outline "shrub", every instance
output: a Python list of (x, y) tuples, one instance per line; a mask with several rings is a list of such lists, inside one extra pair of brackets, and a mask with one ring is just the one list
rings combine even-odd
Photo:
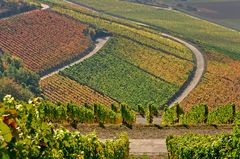
[(208, 109), (207, 105), (202, 104), (197, 106), (192, 107), (192, 110), (189, 112), (185, 114), (182, 114), (180, 117), (180, 124), (188, 125), (191, 124), (201, 124), (206, 122), (208, 113)]
[(210, 124), (228, 124), (233, 123), (235, 114), (235, 105), (233, 104), (228, 104), (224, 106), (222, 106), (218, 108), (214, 111), (208, 114), (208, 116), (207, 123)]
[(138, 111), (143, 118), (144, 118), (146, 114), (145, 109), (140, 103), (138, 106)]
[(157, 116), (158, 116), (158, 110), (156, 106), (152, 103), (149, 103), (147, 109), (146, 114), (147, 122), (148, 124), (152, 124), (154, 115)]
[[(96, 134), (90, 134), (86, 136), (81, 135), (79, 132), (71, 132), (63, 128), (57, 129), (50, 123), (43, 121), (40, 114), (44, 111), (43, 101), (34, 100), (27, 104), (23, 102), (16, 102), (11, 96), (7, 96), (4, 100), (4, 103), (0, 103), (0, 158), (61, 158), (74, 159), (76, 158), (81, 159), (85, 158), (90, 159), (127, 159), (129, 152), (129, 142), (127, 134), (123, 134), (118, 138), (111, 141), (102, 142), (97, 138)], [(60, 105), (57, 109), (61, 110), (63, 105)], [(51, 108), (55, 106), (48, 103), (48, 105)], [(69, 106), (75, 108), (74, 104)]]
[(132, 126), (136, 121), (136, 115), (134, 111), (130, 109), (128, 105), (124, 104), (121, 104), (121, 114), (123, 119), (122, 123), (130, 128), (132, 128)]
[(222, 135), (215, 135), (213, 136), (207, 135), (187, 134), (183, 136), (168, 136), (166, 140), (167, 147), (169, 156), (170, 159), (197, 158), (206, 158), (204, 159), (213, 158), (240, 158), (240, 131), (239, 127), (235, 127), (233, 132), (232, 134)]
[(235, 124), (240, 124), (240, 112), (235, 112), (235, 116), (234, 121)]
[(165, 108), (164, 113), (162, 117), (162, 121), (161, 124), (164, 125), (173, 125), (179, 122), (179, 118), (182, 113), (183, 115), (183, 111), (180, 107), (179, 104), (176, 104), (171, 107)]

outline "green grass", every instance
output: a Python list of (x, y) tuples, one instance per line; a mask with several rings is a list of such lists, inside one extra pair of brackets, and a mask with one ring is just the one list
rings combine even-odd
[(121, 102), (125, 102), (134, 107), (138, 104), (146, 105), (147, 102), (152, 101), (159, 105), (163, 104), (177, 91), (178, 87), (153, 76), (150, 74), (140, 69), (134, 65), (120, 58), (112, 52), (120, 47), (115, 45), (114, 40), (111, 40), (99, 53), (81, 63), (67, 69), (62, 72), (62, 74), (69, 77), (74, 80), (86, 85), (111, 97)]
[(104, 12), (113, 14), (127, 18), (132, 19), (150, 24), (155, 26), (161, 29), (168, 30), (168, 31), (183, 37), (196, 43), (203, 47), (207, 51), (218, 52), (226, 55), (234, 59), (240, 59), (240, 44), (240, 33), (217, 25), (206, 21), (194, 18), (182, 13), (176, 11), (172, 11), (156, 9), (152, 7), (139, 4), (116, 0), (97, 0), (71, 0), (71, 1), (83, 3), (94, 8), (105, 11)]

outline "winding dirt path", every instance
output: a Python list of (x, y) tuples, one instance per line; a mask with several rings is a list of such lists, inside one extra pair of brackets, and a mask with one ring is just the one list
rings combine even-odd
[(107, 37), (103, 38), (99, 38), (95, 41), (97, 41), (96, 46), (93, 51), (92, 51), (85, 56), (81, 58), (70, 64), (68, 64), (62, 67), (57, 69), (50, 73), (41, 77), (41, 81), (42, 80), (51, 76), (55, 74), (57, 74), (61, 71), (65, 69), (81, 62), (89, 58), (97, 53), (107, 42), (110, 38), (111, 37)]

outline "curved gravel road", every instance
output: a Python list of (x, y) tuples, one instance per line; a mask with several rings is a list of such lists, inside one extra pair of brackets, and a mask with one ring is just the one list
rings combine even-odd
[(174, 100), (172, 100), (169, 104), (169, 106), (172, 106), (173, 104), (182, 102), (190, 93), (197, 85), (201, 80), (204, 74), (206, 66), (207, 65), (206, 60), (204, 56), (196, 47), (189, 43), (183, 40), (172, 36), (168, 34), (162, 33), (160, 34), (165, 37), (176, 41), (180, 43), (181, 43), (187, 47), (191, 50), (195, 57), (195, 68), (196, 68), (194, 72), (193, 71), (193, 76), (188, 82), (187, 80), (187, 85), (186, 87), (182, 87), (180, 90), (181, 93), (180, 93), (176, 96)]

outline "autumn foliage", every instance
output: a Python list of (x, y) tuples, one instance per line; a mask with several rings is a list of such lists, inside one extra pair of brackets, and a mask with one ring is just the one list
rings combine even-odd
[(114, 104), (116, 102), (110, 98), (99, 93), (86, 86), (80, 84), (68, 78), (64, 77), (60, 75), (55, 75), (40, 81), (40, 85), (43, 91), (43, 95), (47, 98), (53, 102), (58, 102), (67, 103), (72, 102), (76, 104), (81, 105), (85, 103), (91, 104), (95, 103), (99, 103), (110, 106), (113, 102)]
[(69, 61), (77, 57), (85, 51), (90, 45), (90, 39), (84, 33), (88, 26), (81, 23), (56, 13), (51, 11), (34, 10), (34, 11), (29, 12), (5, 19), (0, 20), (0, 48), (15, 55), (16, 56), (22, 59), (24, 63), (29, 69), (38, 73), (43, 74), (50, 69), (63, 64), (64, 62)]

